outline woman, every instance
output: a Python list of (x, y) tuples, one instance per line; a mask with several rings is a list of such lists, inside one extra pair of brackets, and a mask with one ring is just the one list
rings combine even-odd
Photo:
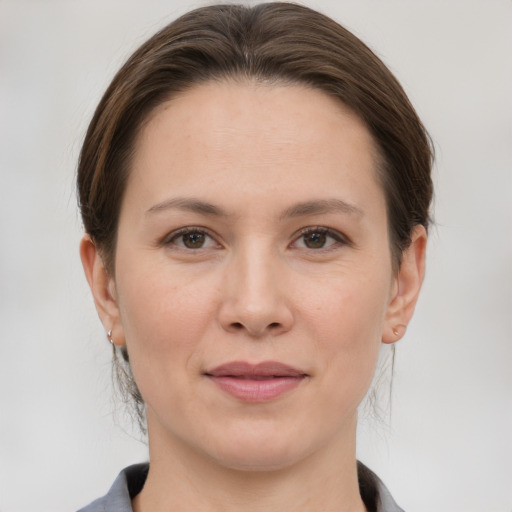
[(274, 3), (251, 8), (228, 5), (198, 9), (170, 24), (145, 43), (119, 71), (97, 108), (82, 149), (78, 175), (79, 199), (86, 233), (81, 244), (81, 258), (100, 318), (143, 423), (147, 422), (150, 463), (124, 469), (108, 494), (83, 511), (243, 510), (400, 511), (381, 481), (355, 458), (357, 408), (370, 386), (381, 343), (395, 343), (406, 333), (422, 283), (432, 185), (430, 175), (432, 155), (427, 134), (399, 84), (381, 62), (361, 41), (330, 19), (301, 5)]

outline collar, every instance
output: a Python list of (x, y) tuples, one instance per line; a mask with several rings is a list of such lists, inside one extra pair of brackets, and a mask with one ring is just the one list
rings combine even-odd
[[(78, 512), (133, 512), (131, 501), (143, 488), (149, 469), (149, 462), (126, 467), (117, 477), (109, 491), (104, 497), (98, 499)], [(365, 465), (358, 461), (357, 466), (359, 483), (361, 496), (368, 512), (404, 512), (395, 502), (387, 489), (380, 479)]]

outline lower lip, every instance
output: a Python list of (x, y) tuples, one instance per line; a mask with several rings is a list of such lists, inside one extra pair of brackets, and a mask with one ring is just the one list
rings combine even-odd
[(211, 375), (209, 378), (220, 388), (227, 393), (242, 401), (256, 403), (270, 401), (298, 387), (305, 377), (304, 376), (290, 377), (278, 377), (261, 380), (255, 380), (224, 376), (216, 377)]

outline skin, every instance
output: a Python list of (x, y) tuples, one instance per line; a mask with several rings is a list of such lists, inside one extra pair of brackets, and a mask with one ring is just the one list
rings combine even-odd
[[(198, 85), (156, 109), (141, 130), (121, 211), (113, 277), (106, 271), (99, 251), (86, 234), (81, 245), (82, 260), (100, 318), (118, 346), (127, 345), (135, 379), (146, 402), (151, 466), (145, 488), (133, 501), (134, 511), (294, 510), (364, 511), (358, 488), (355, 461), (355, 434), (358, 406), (369, 387), (376, 366), (380, 344), (396, 342), (404, 333), (414, 309), (424, 274), (425, 230), (417, 226), (398, 272), (393, 272), (384, 194), (376, 178), (376, 152), (372, 138), (359, 118), (324, 93), (301, 86), (282, 86), (227, 81)], [(301, 369), (307, 375), (295, 389), (264, 403), (246, 403), (225, 393), (204, 374), (206, 370), (230, 361), (262, 362), (273, 360)], [(191, 237), (176, 232), (187, 226), (202, 230), (204, 245), (198, 249), (185, 246)], [(310, 227), (319, 243), (312, 248), (302, 230)], [(197, 209), (197, 200), (218, 210)], [(315, 201), (317, 209), (302, 206)]]

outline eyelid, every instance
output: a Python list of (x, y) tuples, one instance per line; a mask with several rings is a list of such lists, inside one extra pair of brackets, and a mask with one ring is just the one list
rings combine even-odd
[[(186, 226), (175, 230), (165, 235), (160, 241), (160, 245), (169, 246), (173, 245), (180, 250), (182, 248), (173, 243), (174, 240), (188, 233), (203, 233), (214, 241), (219, 248), (223, 246), (218, 240), (219, 237), (204, 226)], [(299, 238), (309, 233), (316, 232), (322, 233), (327, 235), (334, 239), (337, 243), (332, 245), (339, 246), (338, 244), (351, 246), (352, 242), (347, 236), (337, 230), (323, 226), (316, 225), (303, 227), (294, 234), (290, 245), (296, 243)], [(315, 249), (315, 251), (328, 250), (331, 246), (321, 249)], [(199, 251), (202, 249), (196, 249), (193, 251)]]
[[(307, 234), (316, 232), (325, 234), (336, 240), (337, 244), (332, 245), (339, 246), (338, 244), (352, 246), (352, 242), (347, 236), (335, 229), (324, 226), (320, 226), (309, 226), (302, 228), (294, 235), (293, 240), (291, 244), (292, 245), (301, 237)], [(329, 250), (331, 246), (319, 249), (311, 249), (316, 251)]]
[[(191, 233), (202, 233), (212, 239), (219, 248), (223, 245), (218, 241), (218, 237), (209, 230), (209, 229), (202, 226), (186, 226), (175, 230), (165, 235), (160, 242), (161, 245), (168, 246), (173, 246), (179, 249), (183, 249), (183, 248), (172, 242), (181, 236)], [(197, 252), (205, 248), (193, 249), (189, 249), (185, 248), (185, 250), (189, 250), (195, 252)]]

